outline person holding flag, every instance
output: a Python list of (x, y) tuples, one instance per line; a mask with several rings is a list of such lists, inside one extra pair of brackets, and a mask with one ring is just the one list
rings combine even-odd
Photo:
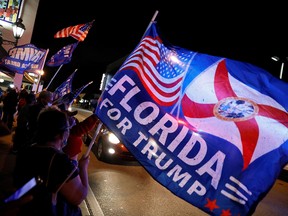
[(81, 208), (79, 206), (87, 196), (89, 187), (88, 176), (88, 166), (90, 157), (82, 156), (79, 160), (77, 164), (62, 151), (63, 148), (66, 144), (67, 139), (69, 135), (70, 126), (68, 120), (67, 115), (54, 107), (49, 107), (42, 110), (39, 115), (37, 121), (38, 128), (35, 137), (35, 144), (18, 153), (16, 160), (14, 171), (13, 182), (16, 189), (25, 184), (28, 180), (34, 177), (40, 177), (43, 183), (37, 186), (31, 193), (35, 199), (20, 207), (19, 215), (47, 215), (45, 216), (57, 215), (82, 216)]
[(99, 121), (98, 117), (94, 114), (93, 114), (89, 116), (84, 120), (80, 122), (74, 117), (77, 113), (77, 110), (73, 112), (68, 111), (68, 109), (71, 105), (76, 97), (89, 85), (93, 83), (93, 81), (90, 81), (90, 82), (75, 90), (64, 95), (52, 103), (57, 106), (64, 112), (69, 116), (69, 120), (71, 127), (69, 136), (67, 141), (67, 145), (63, 148), (63, 151), (72, 159), (76, 161), (77, 161), (79, 153), (83, 150), (82, 149), (83, 143), (82, 136), (87, 133), (94, 128)]
[(86, 134), (96, 126), (99, 121), (98, 117), (93, 113), (85, 119), (83, 121), (79, 122), (74, 116), (70, 116), (69, 122), (71, 123), (72, 127), (71, 127), (69, 136), (67, 140), (67, 145), (63, 148), (63, 152), (67, 154), (70, 158), (76, 161), (78, 160), (79, 153), (83, 152), (82, 151), (83, 141), (82, 137), (85, 133)]

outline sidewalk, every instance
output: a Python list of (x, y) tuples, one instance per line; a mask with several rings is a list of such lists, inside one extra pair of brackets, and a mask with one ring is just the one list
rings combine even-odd
[[(16, 155), (11, 153), (10, 152), (11, 149), (13, 145), (12, 141), (12, 137), (14, 132), (10, 134), (5, 136), (0, 136), (0, 199), (6, 197), (10, 194), (13, 189), (12, 180), (12, 173), (15, 165), (16, 159)], [(90, 187), (89, 186), (88, 194), (87, 198), (84, 200), (80, 206), (83, 216), (88, 216), (101, 215), (101, 210), (95, 197)], [(92, 152), (90, 156), (91, 157), (95, 157)]]

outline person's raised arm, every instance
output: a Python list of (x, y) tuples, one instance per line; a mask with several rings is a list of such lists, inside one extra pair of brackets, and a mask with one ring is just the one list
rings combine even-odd
[(83, 155), (79, 161), (78, 163), (79, 171), (79, 175), (78, 175), (74, 178), (68, 181), (64, 184), (60, 190), (60, 192), (67, 200), (69, 202), (75, 205), (78, 205), (87, 197), (89, 184), (88, 179), (88, 165), (90, 160), (90, 156), (86, 157)]

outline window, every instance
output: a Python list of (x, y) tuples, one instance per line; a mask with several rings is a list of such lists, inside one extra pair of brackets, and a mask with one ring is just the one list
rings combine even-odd
[(0, 3), (0, 20), (3, 21), (10, 23), (14, 23), (17, 21), (21, 14), (22, 4), (24, 0), (1, 0)]

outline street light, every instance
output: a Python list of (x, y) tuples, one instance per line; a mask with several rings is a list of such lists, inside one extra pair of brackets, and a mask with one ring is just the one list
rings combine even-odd
[(20, 18), (18, 18), (17, 22), (13, 23), (12, 28), (13, 26), (13, 35), (16, 40), (14, 43), (14, 41), (10, 41), (5, 39), (3, 39), (2, 33), (0, 30), (0, 43), (1, 45), (4, 44), (10, 45), (17, 46), (18, 42), (18, 40), (22, 37), (24, 32), (26, 29), (24, 24), (22, 22), (24, 21)]
[(15, 46), (17, 46), (18, 42), (18, 41), (22, 36), (24, 32), (26, 29), (24, 24), (22, 22), (24, 21), (20, 18), (18, 18), (17, 23), (16, 21), (13, 25), (13, 35), (16, 40), (15, 42)]
[[(281, 63), (280, 76), (279, 76), (281, 80), (282, 78), (284, 66), (284, 62), (286, 62), (282, 59), (279, 58), (281, 57), (276, 56), (272, 56), (271, 59), (275, 61), (281, 61)], [(288, 57), (286, 57), (285, 59), (287, 62), (288, 58)]]

